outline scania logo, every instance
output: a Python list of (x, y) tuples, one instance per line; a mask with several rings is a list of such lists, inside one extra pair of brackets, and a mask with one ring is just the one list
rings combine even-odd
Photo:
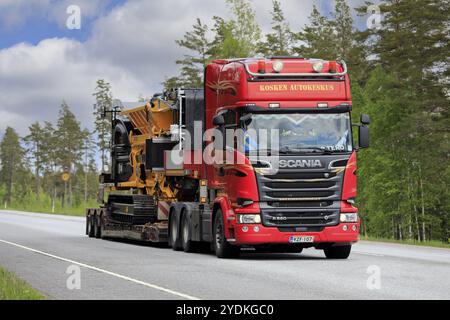
[(320, 160), (316, 159), (312, 159), (308, 160), (280, 160), (279, 163), (279, 167), (282, 168), (313, 168), (322, 167), (322, 164)]

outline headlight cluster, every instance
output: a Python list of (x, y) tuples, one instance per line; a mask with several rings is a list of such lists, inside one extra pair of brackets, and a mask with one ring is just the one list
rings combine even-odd
[(241, 214), (237, 216), (237, 220), (239, 224), (257, 224), (261, 223), (261, 216), (258, 214)]
[(358, 217), (357, 213), (341, 213), (340, 216), (340, 222), (345, 223), (356, 223), (358, 221)]

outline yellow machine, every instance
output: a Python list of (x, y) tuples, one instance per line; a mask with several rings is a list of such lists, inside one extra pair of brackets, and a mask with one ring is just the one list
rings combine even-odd
[(128, 180), (117, 184), (117, 188), (113, 188), (113, 190), (134, 189), (140, 194), (144, 194), (158, 197), (158, 199), (165, 199), (173, 201), (176, 197), (177, 190), (170, 187), (166, 180), (165, 172), (158, 172), (147, 170), (143, 172), (145, 163), (146, 145), (146, 141), (158, 138), (164, 138), (170, 136), (170, 128), (173, 122), (174, 112), (169, 102), (158, 98), (153, 98), (150, 102), (143, 106), (132, 109), (121, 111), (120, 115), (128, 118), (134, 129), (129, 131), (127, 140), (131, 143), (130, 164), (132, 168), (131, 174)]
[(87, 209), (87, 232), (90, 236), (123, 238), (157, 242), (167, 242), (167, 227), (171, 205), (180, 201), (197, 201), (199, 197), (200, 180), (192, 170), (185, 170), (182, 160), (179, 165), (172, 162), (175, 157), (183, 157), (181, 142), (186, 112), (184, 105), (186, 101), (186, 92), (190, 98), (187, 105), (193, 110), (203, 103), (203, 98), (197, 101), (197, 97), (203, 97), (203, 91), (198, 95), (199, 90), (179, 90), (155, 96), (147, 104), (134, 108), (120, 111), (116, 109), (112, 114), (111, 169), (109, 173), (100, 174), (99, 201), (102, 207)]

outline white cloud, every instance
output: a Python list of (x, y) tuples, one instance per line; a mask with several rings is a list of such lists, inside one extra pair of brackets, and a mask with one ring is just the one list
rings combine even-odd
[[(178, 73), (174, 61), (185, 53), (175, 44), (192, 25), (198, 16), (211, 26), (211, 18), (215, 15), (226, 16), (227, 8), (223, 0), (166, 0), (162, 1), (140, 0), (131, 0), (95, 20), (90, 38), (85, 42), (62, 38), (45, 39), (36, 45), (22, 43), (0, 51), (0, 132), (8, 125), (15, 126), (22, 136), (31, 122), (47, 120), (55, 121), (61, 100), (65, 99), (86, 127), (93, 125), (91, 116), (93, 100), (92, 94), (97, 78), (104, 78), (111, 83), (114, 96), (125, 101), (134, 101), (141, 94), (148, 96), (161, 90), (161, 83), (165, 77)], [(86, 14), (94, 16), (99, 14), (107, 1), (100, 1), (102, 5), (89, 5), (98, 1), (84, 0), (0, 0), (0, 20), (6, 16), (32, 11), (32, 14), (51, 14), (52, 19), (58, 20), (59, 6), (80, 3)], [(312, 7), (312, 2), (307, 0), (282, 0), (282, 6), (293, 30), (298, 30), (306, 23)], [(258, 0), (253, 2), (258, 19), (264, 30), (270, 29), (272, 0)], [(24, 7), (24, 3), (32, 7)]]
[(81, 10), (82, 18), (91, 18), (98, 17), (112, 0), (25, 0), (0, 0), (0, 26), (9, 30), (22, 27), (29, 18), (33, 16), (53, 22), (56, 22), (60, 28), (64, 28), (66, 24), (66, 20), (68, 16), (66, 10), (71, 5), (75, 5), (79, 6)]
[(126, 97), (136, 97), (135, 92), (144, 92), (143, 82), (130, 74), (125, 68), (106, 63), (101, 60), (94, 60), (85, 53), (85, 45), (73, 40), (56, 38), (44, 40), (35, 46), (23, 43), (7, 49), (0, 51), (0, 80), (1, 112), (9, 116), (0, 118), (0, 128), (2, 132), (7, 125), (12, 126), (17, 118), (22, 121), (16, 129), (22, 134), (26, 132), (27, 127), (32, 121), (56, 120), (58, 109), (63, 99), (70, 105), (79, 118), (84, 120), (84, 124), (88, 125), (93, 103), (91, 94), (99, 77), (114, 79), (114, 84), (118, 95)]

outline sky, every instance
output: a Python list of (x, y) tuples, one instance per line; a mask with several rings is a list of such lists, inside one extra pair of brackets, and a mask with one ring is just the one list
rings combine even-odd
[[(126, 101), (136, 101), (140, 95), (149, 96), (161, 91), (163, 79), (177, 74), (178, 69), (174, 61), (187, 53), (176, 45), (175, 40), (181, 39), (184, 33), (189, 30), (197, 17), (210, 26), (213, 15), (229, 17), (225, 0), (17, 0), (0, 0), (0, 137), (8, 126), (14, 127), (22, 137), (27, 134), (29, 125), (36, 121), (56, 121), (59, 108), (64, 99), (85, 128), (93, 129), (92, 108), (94, 101), (92, 96), (97, 78), (103, 78), (111, 84), (114, 97)], [(279, 0), (293, 31), (299, 31), (307, 22), (314, 3), (324, 15), (329, 15), (334, 5), (333, 0)], [(253, 0), (253, 6), (263, 31), (270, 31), (272, 0)], [(72, 5), (79, 6), (81, 15), (81, 29), (68, 29), (66, 23), (69, 16), (66, 9)], [(351, 7), (361, 4), (364, 0), (349, 0)], [(359, 28), (364, 27), (365, 21), (360, 18), (356, 23)]]

